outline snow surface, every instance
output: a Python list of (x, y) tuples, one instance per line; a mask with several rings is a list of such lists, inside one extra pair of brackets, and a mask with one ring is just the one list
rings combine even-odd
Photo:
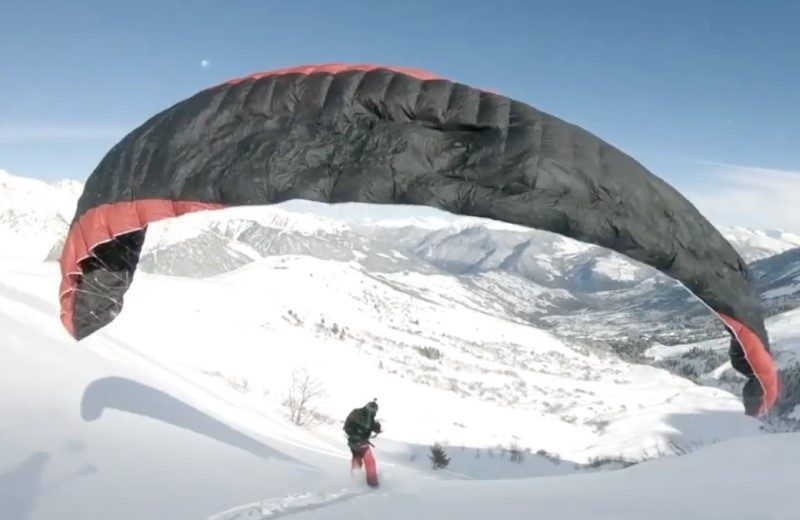
[[(620, 471), (514, 481), (414, 481), (393, 483), (382, 492), (355, 494), (344, 491), (328, 495), (318, 494), (271, 499), (216, 517), (220, 520), (251, 518), (268, 519), (291, 513), (293, 519), (328, 519), (379, 518), (383, 520), (429, 518), (483, 519), (488, 518), (518, 519), (541, 518), (577, 519), (646, 519), (650, 520), (699, 519), (796, 519), (800, 510), (800, 496), (793, 490), (798, 474), (795, 457), (800, 456), (800, 434), (772, 435), (767, 443), (753, 439), (741, 439), (706, 448), (679, 458), (672, 457), (645, 463)], [(249, 516), (242, 516), (245, 511), (254, 512)]]

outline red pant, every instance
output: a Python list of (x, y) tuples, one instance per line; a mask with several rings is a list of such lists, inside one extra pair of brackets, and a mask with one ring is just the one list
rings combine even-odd
[(372, 487), (377, 487), (379, 484), (377, 474), (377, 468), (375, 459), (368, 443), (367, 443), (356, 446), (351, 446), (350, 448), (353, 455), (351, 463), (351, 471), (359, 470), (364, 466), (366, 470), (366, 474), (367, 484)]

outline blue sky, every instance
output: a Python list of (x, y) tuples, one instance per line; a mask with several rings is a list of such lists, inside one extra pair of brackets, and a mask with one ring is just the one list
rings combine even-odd
[[(430, 70), (446, 77), (514, 97), (582, 126), (628, 152), (688, 195), (713, 216), (735, 222), (740, 209), (726, 205), (758, 191), (758, 207), (744, 222), (762, 226), (794, 216), (780, 204), (793, 203), (800, 188), (800, 1), (674, 0), (668, 2), (632, 1), (449, 1), (419, 0), (385, 1), (170, 0), (125, 2), (26, 0), (4, 6), (0, 18), (0, 168), (17, 174), (43, 178), (86, 178), (105, 152), (122, 136), (151, 115), (201, 89), (234, 76), (298, 64), (346, 61), (406, 65)], [(765, 210), (776, 211), (776, 196), (779, 215), (764, 217)]]

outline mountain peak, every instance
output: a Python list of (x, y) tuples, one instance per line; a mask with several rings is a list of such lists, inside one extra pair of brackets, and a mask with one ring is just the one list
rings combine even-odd
[(4, 255), (21, 258), (32, 258), (44, 260), (52, 248), (66, 233), (75, 211), (77, 200), (83, 188), (83, 183), (73, 180), (61, 180), (50, 183), (40, 180), (14, 175), (0, 168), (0, 239), (4, 245)]
[(800, 247), (800, 235), (778, 229), (761, 230), (744, 227), (720, 227), (720, 231), (748, 263), (770, 257), (792, 249)]

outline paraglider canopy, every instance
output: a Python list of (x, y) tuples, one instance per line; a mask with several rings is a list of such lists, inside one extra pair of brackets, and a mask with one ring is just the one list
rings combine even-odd
[(651, 266), (679, 281), (717, 314), (732, 336), (731, 356), (734, 367), (749, 378), (743, 393), (747, 414), (766, 412), (777, 399), (778, 383), (759, 304), (744, 262), (730, 244), (683, 196), (630, 157), (587, 131), (520, 102), (410, 68), (326, 63), (253, 74), (206, 89), (152, 117), (112, 148), (87, 180), (62, 254), (61, 315), (65, 328), (79, 340), (108, 324), (120, 311), (137, 264), (147, 224), (190, 212), (240, 205), (270, 204), (297, 198), (330, 203), (347, 202), (428, 205), (458, 214), (494, 219), (553, 232), (611, 249)]

